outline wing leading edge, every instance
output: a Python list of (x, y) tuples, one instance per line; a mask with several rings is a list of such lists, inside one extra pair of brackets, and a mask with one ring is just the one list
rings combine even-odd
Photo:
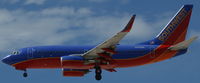
[(82, 55), (85, 59), (94, 59), (100, 57), (100, 56), (105, 58), (110, 59), (111, 57), (111, 55), (116, 53), (115, 50), (116, 45), (117, 45), (124, 36), (129, 32), (130, 32), (131, 29), (136, 15), (133, 15), (128, 23), (124, 29), (116, 34), (112, 37), (102, 43), (98, 45), (94, 48), (90, 50)]

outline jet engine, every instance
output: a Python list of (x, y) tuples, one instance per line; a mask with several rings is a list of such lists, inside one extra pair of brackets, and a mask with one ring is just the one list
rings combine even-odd
[(61, 64), (62, 68), (76, 69), (80, 69), (81, 66), (84, 66), (84, 58), (81, 56), (73, 56), (69, 55), (71, 56), (65, 56), (61, 57), (61, 62), (62, 66)]

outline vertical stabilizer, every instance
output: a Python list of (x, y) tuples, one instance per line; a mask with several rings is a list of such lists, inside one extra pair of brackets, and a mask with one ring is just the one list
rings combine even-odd
[(184, 5), (177, 13), (170, 21), (161, 32), (157, 35), (156, 40), (158, 40), (160, 44), (162, 44), (173, 45), (178, 43), (184, 41), (186, 36), (187, 30), (189, 24), (190, 18), (192, 11), (193, 5)]

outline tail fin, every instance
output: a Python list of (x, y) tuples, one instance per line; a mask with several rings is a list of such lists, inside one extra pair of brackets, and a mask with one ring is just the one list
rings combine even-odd
[(187, 34), (187, 29), (189, 24), (190, 18), (192, 11), (193, 5), (184, 5), (178, 12), (165, 27), (161, 32), (157, 35), (156, 40), (158, 40), (160, 44), (163, 44), (172, 45), (176, 44), (185, 40), (186, 32)]

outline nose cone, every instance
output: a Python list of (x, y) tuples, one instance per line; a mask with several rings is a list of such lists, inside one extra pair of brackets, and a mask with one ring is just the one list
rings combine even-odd
[(3, 64), (4, 63), (10, 65), (11, 61), (10, 57), (9, 59), (10, 55), (7, 56), (2, 59)]

